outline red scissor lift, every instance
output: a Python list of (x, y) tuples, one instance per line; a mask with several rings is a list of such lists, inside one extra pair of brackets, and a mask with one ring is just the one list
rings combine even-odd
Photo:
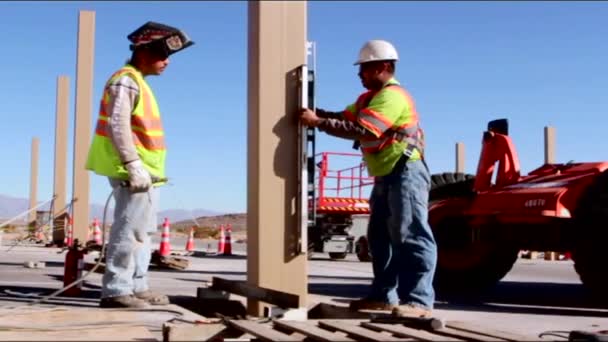
[[(354, 253), (354, 242), (355, 236), (349, 233), (353, 225), (353, 215), (369, 215), (369, 193), (373, 184), (373, 177), (368, 176), (366, 166), (362, 159), (362, 155), (357, 153), (323, 152), (315, 155), (315, 163), (314, 190), (309, 198), (309, 208), (313, 215), (309, 228), (310, 252), (328, 253), (331, 259), (344, 259), (348, 253)], [(309, 183), (309, 187), (314, 186)]]

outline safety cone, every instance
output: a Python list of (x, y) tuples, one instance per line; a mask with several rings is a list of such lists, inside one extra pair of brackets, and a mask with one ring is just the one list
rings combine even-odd
[(45, 238), (43, 231), (43, 228), (42, 226), (38, 228), (37, 229), (35, 235), (36, 241), (38, 242), (42, 242), (46, 239)]
[(50, 226), (49, 226), (47, 230), (46, 239), (48, 244), (52, 244), (53, 242), (53, 231)]
[(66, 246), (71, 247), (73, 243), (73, 218), (70, 216), (69, 215), (67, 222), (68, 220), (67, 226), (65, 230), (65, 234), (64, 243)]
[(225, 242), (224, 246), (223, 255), (232, 255), (231, 242), (231, 233), (232, 229), (230, 224), (228, 224), (226, 229)]
[(185, 250), (189, 252), (195, 251), (193, 250), (195, 249), (194, 242), (194, 227), (191, 227), (190, 234), (189, 232), (189, 237), (186, 244)]
[(160, 244), (159, 251), (160, 256), (165, 256), (170, 255), (171, 251), (170, 238), (169, 226), (169, 222), (168, 218), (164, 218), (164, 219), (161, 236), (161, 240)]
[(102, 233), (100, 228), (99, 221), (97, 218), (94, 218), (93, 229), (93, 241), (94, 241), (96, 245), (102, 245), (102, 236), (101, 238)]
[(221, 255), (224, 251), (225, 247), (225, 231), (224, 226), (222, 223), (220, 226), (220, 237), (218, 243), (217, 253)]

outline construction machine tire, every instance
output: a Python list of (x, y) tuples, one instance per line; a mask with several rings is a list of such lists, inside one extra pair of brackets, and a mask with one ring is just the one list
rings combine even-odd
[(341, 260), (346, 258), (347, 254), (346, 252), (330, 252), (329, 255), (330, 259), (333, 260)]
[[(438, 293), (444, 295), (464, 295), (477, 294), (492, 287), (508, 273), (517, 259), (519, 250), (517, 246), (505, 243), (498, 236), (499, 230), (494, 227), (487, 227), (482, 233), (489, 237), (482, 242), (469, 243), (471, 231), (465, 218), (457, 216), (459, 212), (458, 211), (447, 217), (441, 218), (431, 227), (437, 243), (438, 253), (437, 266), (434, 279), (434, 286)], [(438, 201), (448, 199), (462, 199), (465, 204), (467, 199), (474, 196), (473, 189), (475, 176), (469, 174), (459, 173), (443, 173), (433, 175), (429, 201), (429, 206)], [(462, 243), (458, 244), (460, 238)]]
[(583, 195), (574, 213), (575, 223), (570, 229), (571, 239), (575, 241), (572, 252), (572, 258), (574, 262), (574, 268), (583, 284), (595, 300), (608, 305), (608, 274), (605, 269), (608, 264), (608, 255), (605, 250), (605, 246), (608, 239), (608, 230), (605, 225), (608, 220), (608, 171), (605, 171), (594, 180)]

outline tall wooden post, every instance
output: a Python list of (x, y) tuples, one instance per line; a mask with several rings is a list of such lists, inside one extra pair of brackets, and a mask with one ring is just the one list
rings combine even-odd
[[(547, 125), (544, 129), (544, 155), (545, 163), (551, 163), (549, 164), (555, 163), (556, 158), (555, 151), (555, 128)], [(557, 260), (557, 253), (550, 251), (544, 251), (544, 260)]]
[(55, 140), (54, 163), (54, 174), (53, 193), (55, 197), (52, 208), (53, 226), (53, 243), (60, 244), (64, 241), (66, 224), (64, 215), (66, 203), (66, 186), (67, 154), (68, 123), (69, 83), (69, 76), (59, 76), (57, 80), (56, 105)]
[(82, 243), (86, 243), (89, 221), (89, 174), (85, 167), (91, 136), (91, 123), (94, 55), (95, 11), (80, 11), (78, 25), (78, 38), (77, 53), (75, 110), (73, 176), (73, 197), (75, 201), (73, 208), (73, 221), (74, 239), (78, 239)]
[(555, 128), (547, 125), (544, 129), (544, 153), (545, 163), (555, 163), (556, 158), (555, 149)]
[(465, 171), (465, 148), (464, 143), (458, 142), (455, 147), (455, 172), (460, 173), (464, 173)]
[[(300, 295), (300, 307), (305, 307), (307, 298), (307, 256), (297, 253), (299, 215), (297, 206), (298, 186), (298, 129), (296, 113), (299, 101), (297, 68), (307, 62), (306, 1), (249, 1), (248, 8), (248, 156), (248, 203), (247, 207), (248, 245), (248, 282), (254, 285)], [(249, 300), (247, 309), (251, 315), (260, 316), (263, 309), (259, 301)]]
[[(35, 137), (33, 139), (32, 137), (31, 148), (30, 173), (30, 178), (29, 209), (34, 208), (37, 204), (37, 192), (38, 172), (39, 150), (39, 138)], [(28, 219), (28, 223), (33, 223), (36, 219), (36, 210), (29, 211)]]

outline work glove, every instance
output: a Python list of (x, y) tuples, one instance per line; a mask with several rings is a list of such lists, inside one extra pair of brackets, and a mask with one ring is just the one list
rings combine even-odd
[(140, 159), (138, 159), (129, 163), (125, 165), (129, 175), (129, 188), (131, 192), (144, 192), (148, 190), (152, 186), (152, 182), (151, 177), (148, 171), (144, 167)]

